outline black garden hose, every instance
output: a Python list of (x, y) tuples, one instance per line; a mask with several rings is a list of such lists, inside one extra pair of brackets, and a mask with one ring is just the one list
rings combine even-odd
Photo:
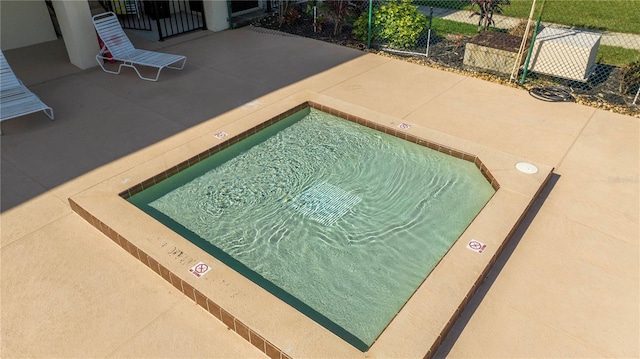
[(537, 99), (549, 102), (569, 102), (574, 101), (574, 97), (567, 91), (561, 88), (555, 87), (537, 87), (529, 90), (530, 95)]

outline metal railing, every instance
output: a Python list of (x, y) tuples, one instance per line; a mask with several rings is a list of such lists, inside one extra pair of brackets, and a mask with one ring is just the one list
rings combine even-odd
[(203, 11), (203, 0), (197, 0), (145, 1), (139, 0), (101, 0), (100, 2), (107, 11), (111, 11), (118, 15), (119, 20), (123, 28), (137, 30), (148, 31), (156, 35), (154, 40), (162, 41), (167, 38), (192, 31), (206, 28)]

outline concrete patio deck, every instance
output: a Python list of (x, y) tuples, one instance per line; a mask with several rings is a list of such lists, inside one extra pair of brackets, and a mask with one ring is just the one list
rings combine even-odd
[(553, 177), (437, 353), (437, 357), (609, 357), (639, 357), (640, 126), (639, 119), (570, 103), (546, 103), (533, 99), (526, 92), (476, 79), (312, 40), (265, 34), (243, 28), (219, 33), (201, 32), (155, 44), (136, 39), (136, 46), (187, 55), (185, 71), (164, 70), (158, 83), (142, 82), (131, 70), (114, 77), (95, 68), (82, 72), (70, 65), (60, 41), (4, 52), (17, 75), (56, 112), (55, 122), (38, 113), (2, 122), (1, 153), (1, 354), (2, 358), (64, 357), (80, 358), (117, 357), (265, 357), (265, 355), (127, 253), (71, 210), (67, 199), (197, 137), (202, 129), (215, 129), (230, 118), (238, 118), (297, 93), (309, 90), (522, 158), (556, 168)]

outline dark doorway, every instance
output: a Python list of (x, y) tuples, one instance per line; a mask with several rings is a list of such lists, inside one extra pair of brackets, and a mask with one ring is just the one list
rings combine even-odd
[(204, 14), (203, 0), (167, 0), (161, 1), (149, 0), (145, 1), (139, 0), (100, 0), (99, 2), (106, 11), (112, 11), (117, 15), (122, 27), (126, 29), (147, 31), (150, 36), (142, 35), (144, 37), (152, 41), (163, 40), (169, 37), (175, 36), (195, 30), (206, 29)]
[(258, 8), (259, 6), (259, 1), (257, 0), (231, 0), (231, 13), (235, 13), (251, 9)]

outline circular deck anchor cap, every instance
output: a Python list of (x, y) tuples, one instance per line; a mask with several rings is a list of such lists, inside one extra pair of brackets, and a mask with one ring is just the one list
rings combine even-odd
[(538, 172), (538, 168), (532, 164), (525, 162), (520, 162), (516, 164), (515, 168), (521, 172), (528, 174), (533, 174)]

